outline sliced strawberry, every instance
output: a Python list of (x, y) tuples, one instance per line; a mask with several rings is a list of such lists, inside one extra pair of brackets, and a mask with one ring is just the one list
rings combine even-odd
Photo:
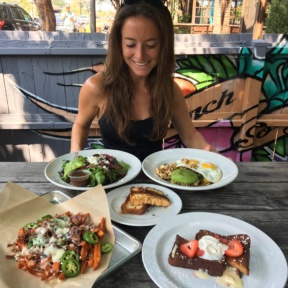
[(222, 238), (220, 235), (216, 234), (215, 233), (214, 238), (218, 239), (220, 243), (227, 245), (228, 245), (228, 241), (229, 242), (226, 238)]
[(205, 252), (205, 251), (200, 249), (199, 247), (196, 252), (196, 256), (199, 257), (203, 256)]
[(187, 257), (192, 258), (194, 257), (198, 248), (198, 240), (192, 240), (192, 241), (180, 245), (180, 251), (186, 255)]
[(228, 248), (225, 252), (225, 253), (227, 256), (238, 257), (242, 255), (243, 253), (243, 247), (240, 241), (236, 239), (233, 239), (228, 242)]

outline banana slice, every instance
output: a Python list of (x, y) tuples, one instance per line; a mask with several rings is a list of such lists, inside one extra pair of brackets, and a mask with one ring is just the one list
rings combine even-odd
[(197, 277), (205, 280), (210, 278), (211, 276), (206, 273), (205, 272), (201, 270), (197, 270), (196, 272), (195, 270), (195, 276)]
[(243, 280), (240, 278), (236, 271), (233, 267), (228, 266), (221, 277), (216, 277), (216, 282), (221, 285), (226, 287), (235, 288), (243, 288), (244, 286)]

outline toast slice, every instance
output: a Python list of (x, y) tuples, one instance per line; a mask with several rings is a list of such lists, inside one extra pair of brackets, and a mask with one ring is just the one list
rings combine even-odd
[(168, 259), (168, 263), (173, 266), (190, 269), (197, 270), (202, 270), (206, 272), (211, 276), (222, 276), (226, 267), (225, 255), (219, 260), (208, 260), (201, 258), (196, 255), (191, 258), (187, 257), (180, 249), (180, 245), (190, 241), (176, 234), (176, 238), (172, 249), (169, 255)]
[(130, 199), (130, 193), (126, 198), (125, 202), (121, 205), (121, 213), (123, 214), (127, 214), (142, 215), (147, 211), (148, 207), (148, 205), (147, 204), (143, 204), (135, 205), (131, 204)]
[(218, 238), (219, 236), (223, 239), (227, 239), (229, 241), (233, 239), (237, 239), (238, 240), (242, 243), (243, 249), (243, 253), (240, 257), (225, 256), (227, 264), (237, 269), (242, 273), (246, 275), (249, 275), (249, 270), (250, 250), (250, 245), (251, 241), (249, 236), (246, 234), (237, 234), (233, 235), (225, 236), (220, 235), (207, 230), (201, 230), (196, 234), (195, 239), (200, 240), (203, 236), (208, 235), (215, 237), (216, 234)]
[(171, 203), (169, 199), (165, 196), (163, 192), (157, 189), (150, 187), (131, 187), (130, 190), (130, 203), (133, 205), (137, 206), (145, 204), (149, 205), (167, 207), (171, 205)]

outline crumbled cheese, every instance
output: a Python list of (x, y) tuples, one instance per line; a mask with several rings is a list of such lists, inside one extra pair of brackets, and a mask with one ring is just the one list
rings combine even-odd
[(59, 237), (60, 237), (68, 233), (70, 229), (69, 228), (65, 228), (57, 227), (55, 230), (55, 232), (58, 238)]
[(52, 256), (52, 260), (53, 262), (60, 261), (61, 258), (65, 251), (64, 249), (58, 248), (56, 247), (52, 244), (47, 247), (46, 248), (44, 252), (47, 257)]

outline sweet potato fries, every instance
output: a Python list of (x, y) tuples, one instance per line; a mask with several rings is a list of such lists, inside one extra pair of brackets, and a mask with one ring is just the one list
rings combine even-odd
[[(98, 225), (94, 225), (90, 218), (89, 213), (79, 213), (72, 215), (69, 211), (62, 214), (56, 214), (55, 216), (45, 215), (40, 218), (35, 222), (28, 223), (19, 230), (17, 239), (14, 243), (6, 245), (13, 251), (13, 255), (6, 255), (6, 259), (13, 259), (17, 261), (18, 268), (28, 272), (35, 276), (41, 277), (41, 281), (49, 281), (53, 279), (64, 280), (69, 277), (74, 277), (85, 272), (90, 268), (95, 270), (100, 266), (102, 253), (107, 253), (107, 249), (105, 251), (101, 251), (101, 243), (105, 234), (105, 218), (103, 217)], [(112, 244), (108, 243), (108, 253), (112, 248)], [(105, 243), (105, 247), (107, 248), (107, 241)]]

